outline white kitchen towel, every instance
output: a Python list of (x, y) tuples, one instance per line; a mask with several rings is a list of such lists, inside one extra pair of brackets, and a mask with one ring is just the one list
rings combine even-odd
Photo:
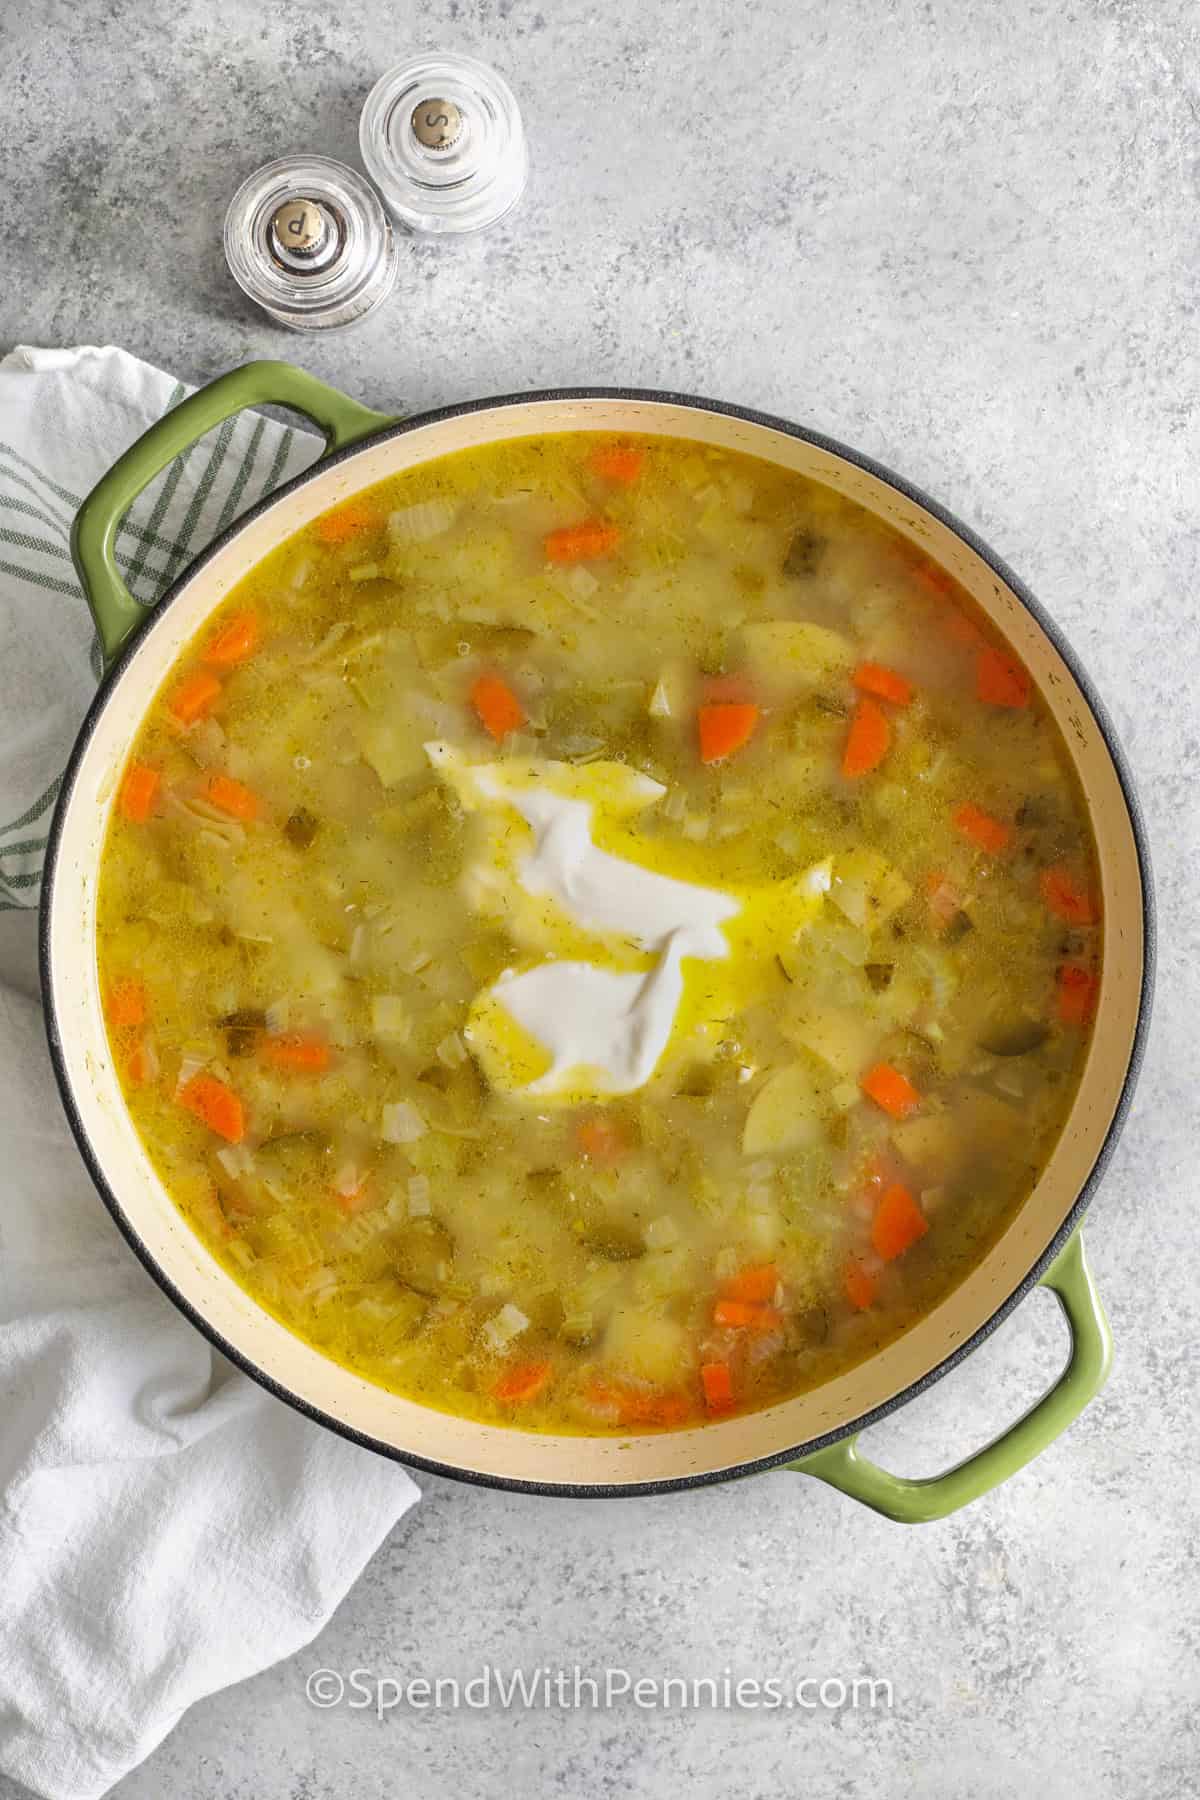
[[(0, 683), (0, 909), (4, 909), (6, 980), (0, 979), (0, 1738), (0, 1769), (51, 1800), (94, 1800), (146, 1756), (194, 1701), (290, 1655), (316, 1635), (392, 1525), (419, 1496), (403, 1470), (314, 1426), (230, 1367), (164, 1298), (120, 1237), (90, 1183), (62, 1116), (44, 1044), (37, 999), (25, 991), (46, 833), (63, 763), (99, 675), (92, 627), (67, 551), (69, 525), (77, 503), (120, 452), (189, 390), (117, 349), (17, 350), (0, 363)], [(118, 558), (135, 595), (150, 602), (195, 551), (264, 491), (312, 461), (320, 442), (256, 414), (227, 423), (171, 468), (137, 504), (118, 541)]]

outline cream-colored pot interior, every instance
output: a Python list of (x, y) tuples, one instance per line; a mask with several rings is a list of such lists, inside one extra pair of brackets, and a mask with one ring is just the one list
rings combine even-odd
[[(64, 818), (48, 923), (49, 970), (63, 1060), (84, 1135), (112, 1196), (154, 1265), (212, 1331), (287, 1395), (383, 1447), (455, 1471), (512, 1481), (580, 1486), (674, 1481), (714, 1474), (798, 1447), (868, 1414), (936, 1368), (1000, 1308), (1053, 1240), (1092, 1168), (1120, 1098), (1135, 1032), (1142, 976), (1142, 893), (1134, 835), (1116, 770), (1088, 703), (1061, 657), (1015, 594), (954, 532), (889, 484), (838, 455), (759, 422), (663, 401), (568, 397), (510, 404), (431, 421), (391, 438), (371, 441), (268, 505), (198, 571), (144, 635), (108, 696), (84, 751)], [(1037, 1188), (984, 1261), (934, 1312), (883, 1351), (814, 1392), (760, 1413), (678, 1433), (616, 1439), (560, 1437), (501, 1429), (443, 1415), (382, 1391), (310, 1349), (260, 1309), (186, 1228), (151, 1166), (126, 1115), (104, 1032), (94, 946), (97, 865), (118, 775), (143, 713), (177, 656), (239, 579), (274, 546), (341, 498), (424, 459), (498, 439), (577, 428), (647, 432), (695, 438), (761, 456), (843, 491), (920, 543), (967, 587), (1031, 669), (1061, 728), (1085, 793), (1098, 842), (1107, 939), (1096, 1030), (1072, 1116)]]

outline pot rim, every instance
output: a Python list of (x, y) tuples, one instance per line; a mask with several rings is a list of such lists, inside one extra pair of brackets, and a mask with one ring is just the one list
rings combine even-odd
[[(1129, 765), (1110, 717), (1071, 645), (1025, 584), (980, 536), (932, 497), (887, 466), (829, 436), (759, 409), (669, 390), (599, 386), (550, 388), (449, 404), (404, 417), (318, 460), (248, 508), (199, 552), (171, 582), (105, 674), (80, 727), (65, 768), (47, 845), (39, 921), (39, 969), (49, 1054), (68, 1123), (91, 1179), (118, 1229), (151, 1277), (188, 1321), (226, 1358), (279, 1400), (350, 1442), (414, 1469), (487, 1488), (568, 1498), (619, 1498), (697, 1488), (778, 1468), (846, 1439), (880, 1421), (941, 1380), (991, 1335), (1035, 1286), (1079, 1226), (1104, 1173), (1127, 1118), (1145, 1054), (1154, 987), (1157, 935), (1148, 834)], [(288, 1389), (213, 1326), (159, 1266), (126, 1213), (92, 1147), (66, 1069), (54, 993), (50, 926), (60, 845), (80, 766), (100, 719), (115, 694), (133, 652), (209, 562), (272, 505), (367, 449), (453, 418), (518, 406), (579, 400), (613, 400), (669, 405), (746, 421), (805, 442), (866, 472), (928, 513), (966, 544), (1011, 590), (1067, 665), (1094, 717), (1117, 776), (1137, 854), (1142, 916), (1142, 975), (1136, 1020), (1121, 1090), (1087, 1178), (1051, 1240), (1004, 1300), (936, 1365), (882, 1403), (812, 1439), (720, 1469), (642, 1481), (579, 1483), (528, 1480), (450, 1465), (412, 1453), (360, 1431)]]

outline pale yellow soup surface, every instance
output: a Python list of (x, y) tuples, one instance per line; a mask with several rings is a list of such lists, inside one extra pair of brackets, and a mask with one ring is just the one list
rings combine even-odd
[[(949, 577), (900, 537), (833, 492), (756, 460), (681, 441), (572, 434), (510, 442), (430, 462), (367, 491), (282, 545), (245, 578), (165, 683), (134, 743), (102, 859), (98, 954), (112, 1042), (132, 1117), (168, 1191), (213, 1253), (266, 1308), (313, 1345), (388, 1389), (466, 1416), (533, 1429), (595, 1433), (680, 1427), (810, 1389), (887, 1343), (965, 1276), (1028, 1193), (1066, 1117), (1085, 1045), (1101, 951), (1093, 847), (1061, 744), (1024, 671), (988, 636)], [(736, 899), (725, 961), (684, 961), (684, 991), (666, 1047), (644, 1086), (614, 1097), (587, 1071), (556, 1095), (527, 1091), (550, 1060), (538, 1038), (505, 1027), (493, 984), (559, 958), (614, 972), (651, 970), (656, 954), (522, 894), (531, 829), (516, 812), (464, 806), (460, 772), (484, 767), (592, 802), (594, 842), (629, 863)], [(447, 746), (461, 784), (430, 764), (430, 743)]]

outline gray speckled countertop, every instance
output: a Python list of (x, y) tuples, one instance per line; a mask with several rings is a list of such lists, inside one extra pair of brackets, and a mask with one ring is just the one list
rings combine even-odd
[[(1198, 1512), (1194, 1482), (1200, 1293), (1196, 1270), (1198, 633), (1200, 412), (1196, 392), (1197, 29), (1189, 0), (923, 0), (758, 1), (586, 0), (221, 0), (8, 0), (0, 24), (0, 167), (5, 256), (0, 343), (118, 342), (197, 381), (251, 356), (290, 356), (375, 405), (418, 407), (531, 386), (594, 381), (676, 387), (743, 401), (811, 423), (896, 466), (977, 527), (1025, 577), (1067, 632), (1111, 706), (1142, 784), (1156, 856), (1164, 951), (1156, 1023), (1137, 1101), (1086, 1232), (1117, 1340), (1117, 1365), (1108, 1391), (1041, 1461), (962, 1516), (914, 1531), (888, 1525), (817, 1485), (782, 1473), (665, 1500), (554, 1503), (424, 1479), (425, 1503), (403, 1523), (312, 1651), (196, 1708), (148, 1764), (119, 1787), (120, 1800), (290, 1800), (491, 1794), (788, 1796), (1004, 1800), (1188, 1800), (1200, 1789)], [(357, 108), (383, 66), (437, 42), (474, 51), (509, 74), (529, 121), (534, 175), (523, 209), (493, 234), (448, 247), (405, 244), (400, 296), (358, 332), (309, 342), (269, 328), (224, 275), (220, 220), (233, 183), (266, 158), (304, 146), (355, 160)], [(895, 1691), (890, 1711), (661, 1714), (615, 1711), (321, 1713), (305, 1703), (304, 1675), (319, 1664), (389, 1674), (469, 1674), (481, 1661), (686, 1674), (887, 1676)], [(1053, 1303), (1037, 1295), (964, 1367), (870, 1436), (872, 1450), (907, 1473), (932, 1470), (983, 1439), (1045, 1385), (1065, 1346)]]

